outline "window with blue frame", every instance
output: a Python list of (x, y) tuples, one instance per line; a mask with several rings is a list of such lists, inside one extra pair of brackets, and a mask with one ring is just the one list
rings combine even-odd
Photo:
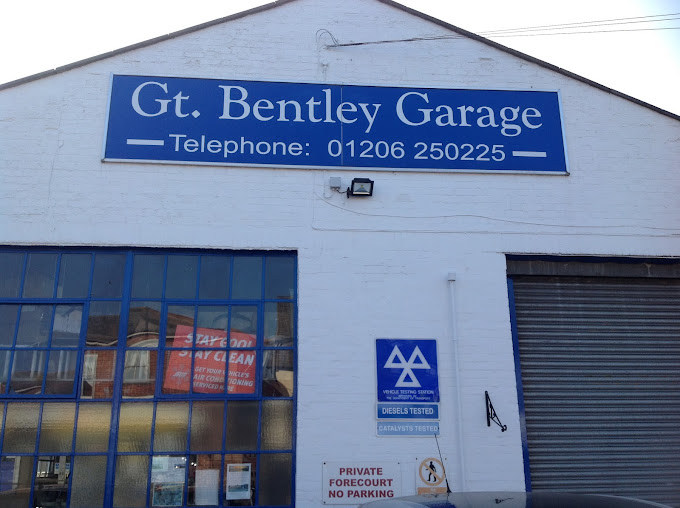
[(152, 506), (290, 506), (294, 505), (297, 267), (295, 252), (187, 251), (183, 250), (15, 248), (0, 248), (0, 507), (128, 508)]

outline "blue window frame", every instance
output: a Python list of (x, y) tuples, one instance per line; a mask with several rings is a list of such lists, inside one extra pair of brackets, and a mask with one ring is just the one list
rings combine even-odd
[(293, 506), (295, 457), (297, 260), (295, 252), (210, 251), (206, 250), (6, 248), (0, 250), (0, 505), (105, 508), (156, 506)]

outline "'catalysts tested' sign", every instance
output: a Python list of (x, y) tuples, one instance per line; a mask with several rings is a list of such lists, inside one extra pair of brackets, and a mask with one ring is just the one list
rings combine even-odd
[(114, 75), (112, 81), (104, 159), (110, 161), (170, 162), (218, 165), (333, 168), (340, 169), (366, 168), (391, 170), (568, 173), (558, 92), (389, 87)]

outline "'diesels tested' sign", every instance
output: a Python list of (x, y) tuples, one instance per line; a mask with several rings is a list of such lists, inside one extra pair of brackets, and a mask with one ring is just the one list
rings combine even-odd
[(558, 92), (416, 88), (391, 87), (114, 75), (112, 80), (104, 159), (114, 161), (178, 162), (196, 164), (331, 168), (343, 169), (362, 168), (393, 170), (566, 173), (567, 169)]

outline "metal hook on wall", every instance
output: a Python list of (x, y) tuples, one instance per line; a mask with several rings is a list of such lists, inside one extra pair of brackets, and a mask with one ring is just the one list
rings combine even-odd
[(503, 425), (500, 420), (496, 413), (488, 393), (488, 391), (485, 391), (486, 408), (487, 422), (487, 426), (490, 426), (492, 421), (500, 427), (502, 432), (505, 432), (507, 429), (507, 425)]

